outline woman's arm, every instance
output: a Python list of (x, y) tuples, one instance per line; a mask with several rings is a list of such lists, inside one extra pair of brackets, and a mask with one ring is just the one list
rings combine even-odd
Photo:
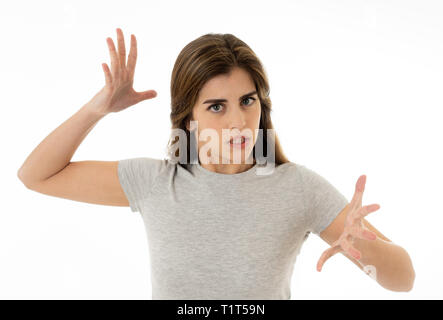
[(18, 172), (18, 176), (23, 183), (28, 186), (41, 182), (45, 180), (64, 169), (69, 163), (75, 151), (87, 135), (92, 129), (105, 115), (98, 113), (94, 110), (93, 101), (91, 100), (67, 120), (49, 134), (30, 154), (20, 168)]
[[(340, 252), (345, 256), (384, 288), (388, 290), (400, 292), (408, 292), (412, 290), (415, 278), (415, 273), (411, 259), (407, 251), (402, 247), (394, 243), (384, 235), (364, 218), (362, 220), (364, 226), (369, 230), (376, 234), (376, 239), (372, 241), (370, 240), (356, 238), (352, 240), (352, 247), (361, 254), (360, 259), (356, 259), (353, 255), (345, 251)], [(350, 207), (348, 204), (326, 229), (321, 232), (320, 237), (331, 246), (338, 240), (343, 233)]]
[(154, 98), (157, 93), (153, 90), (137, 92), (133, 89), (133, 83), (137, 54), (136, 38), (131, 34), (131, 47), (126, 64), (126, 52), (122, 30), (117, 27), (118, 54), (111, 38), (106, 38), (111, 58), (111, 71), (105, 63), (101, 64), (105, 75), (106, 84), (94, 97), (72, 116), (58, 127), (37, 146), (27, 158), (18, 171), (18, 177), (27, 186), (39, 184), (53, 176), (68, 166), (75, 151), (86, 136), (97, 123), (101, 119), (110, 112), (118, 112), (143, 100)]
[(405, 249), (393, 243), (387, 238), (364, 218), (366, 215), (379, 209), (381, 205), (375, 204), (362, 206), (362, 199), (366, 181), (366, 175), (361, 175), (357, 181), (354, 195), (351, 202), (343, 209), (327, 228), (320, 233), (320, 237), (332, 246), (325, 251), (320, 258), (317, 265), (317, 270), (321, 271), (324, 262), (338, 252), (342, 252), (348, 258), (379, 283), (383, 287), (389, 290), (396, 291), (411, 291), (415, 278), (415, 273), (410, 256)]
[(119, 180), (118, 175), (118, 161), (85, 161), (71, 162), (70, 160), (74, 152), (85, 137), (103, 116), (90, 109), (90, 105), (87, 104), (45, 138), (26, 160), (18, 174), (21, 180), (28, 189), (51, 196), (89, 203), (105, 205), (122, 206), (130, 206)]

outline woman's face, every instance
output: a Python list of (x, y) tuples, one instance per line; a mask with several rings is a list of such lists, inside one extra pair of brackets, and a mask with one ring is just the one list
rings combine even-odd
[[(249, 73), (243, 69), (236, 67), (227, 75), (219, 75), (206, 82), (201, 90), (196, 104), (193, 109), (192, 116), (198, 127), (198, 134), (197, 138), (200, 163), (232, 164), (252, 163), (253, 158), (252, 151), (256, 140), (260, 122), (261, 106), (254, 83)], [(231, 138), (238, 135), (243, 135), (249, 138), (244, 147), (230, 143)], [(186, 127), (189, 129), (189, 122)]]

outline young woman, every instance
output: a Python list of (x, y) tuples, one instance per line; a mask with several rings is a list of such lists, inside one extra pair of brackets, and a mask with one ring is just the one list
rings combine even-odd
[(319, 272), (325, 260), (340, 251), (360, 268), (369, 274), (388, 290), (410, 291), (414, 280), (414, 271), (407, 252), (390, 241), (363, 218), (380, 207), (376, 204), (361, 207), (366, 176), (362, 175), (357, 182), (354, 196), (351, 203), (323, 177), (303, 165), (290, 162), (284, 155), (271, 120), (271, 103), (268, 80), (261, 63), (249, 46), (231, 34), (206, 34), (189, 43), (180, 53), (173, 69), (171, 83), (171, 113), (172, 131), (166, 159), (143, 157), (112, 161), (70, 161), (76, 149), (98, 121), (111, 112), (119, 112), (138, 102), (156, 97), (156, 91), (135, 92), (132, 87), (137, 55), (136, 37), (131, 34), (131, 46), (127, 63), (123, 32), (117, 28), (118, 53), (111, 38), (107, 38), (111, 59), (111, 69), (102, 63), (106, 84), (89, 102), (42, 141), (28, 157), (17, 175), (29, 189), (49, 195), (96, 204), (130, 207), (132, 211), (141, 213), (149, 241), (153, 299), (291, 299), (290, 285), (294, 263), (303, 243), (311, 232), (318, 235), (331, 246), (320, 258), (317, 267)]

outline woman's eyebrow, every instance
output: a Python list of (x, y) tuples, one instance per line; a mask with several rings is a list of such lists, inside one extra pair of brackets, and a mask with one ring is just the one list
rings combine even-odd
[[(203, 104), (210, 103), (216, 103), (223, 102), (227, 102), (227, 100), (225, 99), (210, 99), (205, 101), (204, 100)], [(257, 91), (253, 91), (251, 92), (241, 96), (239, 99), (240, 101), (245, 98), (254, 94), (257, 94)]]

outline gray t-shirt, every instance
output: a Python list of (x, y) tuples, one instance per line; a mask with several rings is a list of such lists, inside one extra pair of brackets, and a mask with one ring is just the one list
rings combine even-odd
[(141, 157), (119, 160), (118, 177), (133, 212), (140, 212), (146, 229), (150, 256), (152, 288), (152, 299), (204, 300), (235, 299), (291, 299), (290, 287), (294, 263), (303, 243), (311, 232), (319, 235), (348, 203), (347, 199), (323, 177), (303, 165), (288, 162), (275, 167), (268, 175), (257, 174), (258, 165), (238, 174), (223, 174), (210, 171), (197, 164), (187, 164), (183, 167), (166, 159)]

